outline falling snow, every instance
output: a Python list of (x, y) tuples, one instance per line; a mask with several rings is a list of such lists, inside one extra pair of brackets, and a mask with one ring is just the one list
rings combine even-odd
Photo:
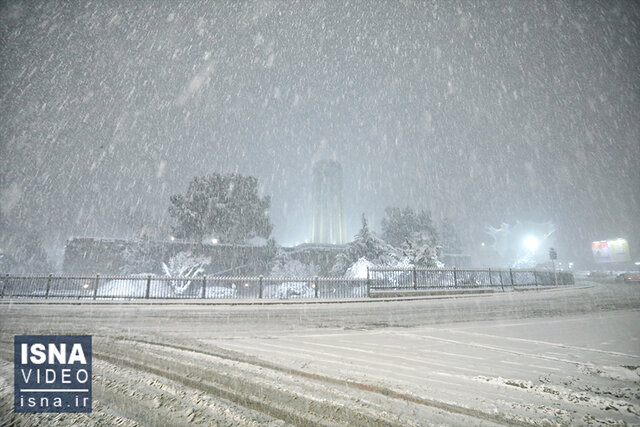
[[(136, 296), (182, 295), (192, 282), (172, 277), (185, 274), (195, 277), (219, 261), (189, 253), (163, 261), (169, 284), (149, 269), (164, 260), (150, 258), (145, 242), (174, 245), (169, 197), (184, 194), (193, 179), (217, 174), (250, 177), (265, 204), (254, 216), (272, 233), (255, 244), (275, 253), (275, 262), (263, 264), (265, 276), (316, 275), (321, 267), (292, 258), (284, 249), (310, 241), (313, 228), (313, 169), (319, 158), (338, 162), (346, 239), (352, 241), (337, 274), (365, 278), (366, 267), (388, 258), (409, 268), (418, 257), (440, 267), (438, 235), (420, 248), (407, 239), (393, 249), (380, 239), (386, 208), (425, 213), (429, 227), (449, 230), (445, 246), (479, 267), (506, 266), (509, 252), (537, 267), (548, 261), (548, 241), (529, 235), (535, 225), (551, 230), (559, 268), (595, 269), (590, 242), (621, 238), (628, 240), (633, 269), (640, 252), (640, 4), (632, 1), (548, 2), (494, 0), (374, 1), (95, 1), (7, 0), (0, 3), (0, 272), (61, 272), (66, 242), (129, 242), (126, 263), (116, 273), (150, 274)], [(267, 282), (264, 301), (246, 301), (237, 307), (168, 302), (139, 305), (135, 301), (29, 302), (0, 298), (0, 417), (11, 413), (12, 335), (26, 333), (95, 334), (95, 410), (91, 417), (17, 418), (14, 422), (133, 424), (219, 423), (232, 425), (335, 424), (354, 425), (387, 424), (638, 424), (639, 414), (638, 286), (615, 282), (615, 274), (595, 273), (563, 289), (471, 295), (433, 295), (411, 300), (310, 303), (318, 290), (301, 281)], [(126, 279), (105, 277), (93, 295), (130, 296)], [(202, 296), (233, 299), (243, 288), (240, 280), (225, 286), (210, 285)], [(357, 234), (365, 230), (376, 259), (359, 251)], [(202, 230), (208, 245), (222, 244), (220, 230)], [(248, 234), (236, 216), (225, 222)], [(517, 229), (517, 248), (503, 231)], [(193, 212), (208, 203), (192, 196)], [(324, 254), (337, 249), (327, 243)]]
[(386, 206), (408, 206), (431, 210), (435, 218), (450, 217), (465, 237), (466, 251), (475, 256), (486, 226), (519, 220), (550, 221), (558, 225), (560, 256), (588, 264), (590, 241), (625, 236), (637, 255), (640, 242), (637, 224), (640, 205), (640, 75), (640, 8), (632, 2), (577, 3), (411, 2), (191, 2), (187, 4), (137, 2), (77, 3), (33, 1), (3, 2), (0, 17), (2, 72), (0, 80), (0, 182), (2, 214), (12, 230), (25, 228), (41, 236), (50, 255), (59, 265), (65, 240), (71, 236), (132, 237), (150, 223), (158, 238), (166, 238), (168, 196), (182, 191), (194, 176), (215, 172), (236, 172), (258, 177), (264, 193), (272, 196), (271, 214), (276, 240), (285, 246), (305, 242), (311, 228), (311, 160), (324, 139), (345, 170), (345, 194), (354, 195), (344, 207), (349, 237), (357, 232), (363, 211), (377, 230)]

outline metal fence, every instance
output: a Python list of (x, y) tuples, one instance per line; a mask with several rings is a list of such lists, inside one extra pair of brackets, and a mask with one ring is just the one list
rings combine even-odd
[(398, 290), (453, 289), (478, 288), (496, 288), (501, 290), (526, 287), (549, 286), (562, 286), (574, 284), (574, 278), (571, 272), (555, 272), (546, 270), (494, 269), (435, 269), (423, 268), (403, 269), (381, 268), (368, 270), (368, 281), (370, 290)]
[(0, 279), (0, 298), (64, 298), (101, 300), (109, 299), (246, 299), (335, 298), (367, 298), (367, 280), (322, 277), (300, 278), (240, 277), (201, 276), (196, 278), (171, 277), (146, 275), (142, 276), (30, 276), (2, 275)]
[(68, 276), (0, 275), (0, 298), (51, 298), (100, 300), (161, 299), (288, 299), (292, 298), (325, 299), (364, 298), (375, 296), (375, 292), (395, 290), (403, 291), (418, 290), (452, 290), (470, 288), (492, 288), (504, 290), (517, 287), (565, 285), (574, 284), (571, 273), (528, 270), (468, 270), (446, 269), (417, 269), (369, 269), (366, 279), (353, 279), (329, 277), (295, 278), (201, 276), (192, 278), (144, 275), (126, 276)]

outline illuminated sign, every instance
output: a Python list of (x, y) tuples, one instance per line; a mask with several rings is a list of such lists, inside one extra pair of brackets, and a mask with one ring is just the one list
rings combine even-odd
[(615, 239), (617, 240), (599, 241), (592, 242), (592, 253), (596, 262), (620, 262), (629, 261), (631, 260), (628, 243), (625, 239)]

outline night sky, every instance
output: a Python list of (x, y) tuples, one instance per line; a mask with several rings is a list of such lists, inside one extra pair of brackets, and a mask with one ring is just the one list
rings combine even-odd
[(634, 1), (493, 1), (443, 1), (193, 2), (155, 1), (66, 2), (50, 1), (0, 2), (0, 209), (12, 227), (40, 234), (52, 256), (59, 261), (65, 240), (71, 236), (136, 237), (145, 226), (157, 238), (168, 238), (168, 196), (184, 191), (192, 177), (213, 172), (235, 172), (258, 176), (263, 194), (271, 195), (275, 239), (282, 244), (297, 244), (311, 237), (311, 161), (322, 150), (341, 161), (344, 171), (344, 203), (349, 237), (357, 232), (363, 211), (377, 230), (386, 206), (408, 206), (431, 210), (435, 219), (450, 216), (472, 255), (488, 239), (484, 227), (525, 220), (556, 223), (559, 258), (580, 263), (590, 260), (590, 241), (620, 237), (628, 238), (634, 258), (640, 257), (640, 6)]

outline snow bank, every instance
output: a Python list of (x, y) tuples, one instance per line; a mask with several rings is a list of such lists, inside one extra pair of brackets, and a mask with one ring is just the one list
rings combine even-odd
[(281, 299), (296, 298), (313, 298), (315, 294), (314, 290), (308, 286), (306, 282), (285, 282), (275, 285), (265, 285), (263, 292), (263, 298), (277, 298)]
[[(143, 298), (146, 296), (147, 282), (146, 278), (137, 280), (127, 279), (117, 279), (108, 281), (99, 287), (96, 294), (97, 297), (130, 298)], [(154, 280), (152, 277), (149, 289), (149, 297), (154, 298), (166, 298), (174, 296), (174, 292), (171, 286), (165, 280)]]
[(217, 299), (230, 298), (238, 298), (238, 293), (237, 289), (234, 284), (233, 287), (215, 286), (207, 286), (205, 290), (205, 298)]
[(353, 264), (347, 270), (344, 275), (345, 278), (352, 279), (366, 279), (368, 269), (376, 268), (376, 265), (371, 262), (364, 257), (361, 257)]

